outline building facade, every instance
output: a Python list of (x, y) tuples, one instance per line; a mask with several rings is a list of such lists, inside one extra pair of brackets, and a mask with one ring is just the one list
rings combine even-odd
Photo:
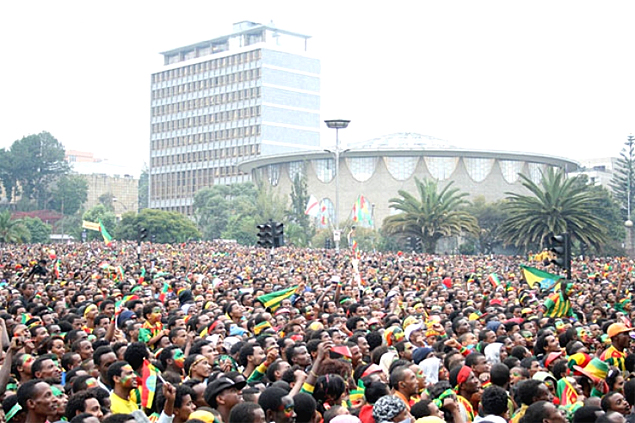
[(198, 190), (217, 184), (227, 184), (250, 181), (252, 175), (237, 168), (238, 162), (266, 155), (276, 155), (319, 148), (320, 113), (320, 62), (308, 53), (308, 36), (278, 29), (272, 25), (263, 25), (251, 22), (241, 22), (234, 25), (232, 34), (164, 52), (164, 67), (152, 75), (151, 90), (151, 127), (149, 181), (149, 207), (191, 214), (194, 195)]
[[(577, 170), (580, 166), (575, 161), (546, 155), (525, 153), (460, 149), (432, 137), (410, 133), (398, 133), (351, 145), (340, 155), (339, 168), (339, 205), (338, 220), (340, 224), (353, 219), (354, 209), (365, 203), (371, 218), (359, 222), (361, 226), (380, 228), (384, 219), (396, 211), (390, 208), (390, 198), (399, 198), (399, 191), (404, 190), (416, 196), (415, 178), (437, 180), (440, 188), (451, 182), (463, 192), (469, 193), (469, 201), (481, 195), (490, 203), (505, 198), (508, 192), (528, 193), (522, 184), (518, 174), (524, 174), (535, 182), (539, 182), (544, 171), (549, 167), (562, 168), (569, 172)], [(298, 175), (306, 178), (309, 195), (313, 195), (319, 202), (319, 215), (315, 220), (317, 227), (332, 227), (334, 221), (336, 192), (336, 165), (333, 154), (321, 150), (303, 154), (297, 153), (258, 158), (243, 162), (240, 166), (244, 172), (250, 172), (255, 180), (261, 181), (279, 194), (287, 196), (291, 193), (293, 180)]]

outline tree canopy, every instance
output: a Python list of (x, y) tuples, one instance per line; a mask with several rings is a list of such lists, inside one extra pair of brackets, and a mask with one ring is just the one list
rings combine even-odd
[(459, 188), (451, 188), (452, 182), (448, 183), (439, 193), (437, 182), (433, 181), (415, 179), (417, 197), (403, 190), (398, 191), (400, 198), (390, 198), (390, 207), (400, 212), (399, 214), (387, 217), (384, 221), (383, 226), (384, 232), (388, 235), (397, 235), (403, 237), (414, 237), (422, 241), (425, 251), (434, 254), (438, 240), (444, 237), (466, 233), (477, 234), (479, 229), (476, 218), (465, 211), (464, 207), (469, 204), (464, 198), (469, 194), (460, 192)]
[(180, 213), (149, 209), (143, 209), (137, 215), (133, 212), (128, 212), (124, 214), (115, 232), (115, 238), (120, 239), (134, 240), (138, 238), (140, 228), (146, 228), (151, 239), (158, 243), (174, 243), (200, 239), (200, 234), (193, 222)]

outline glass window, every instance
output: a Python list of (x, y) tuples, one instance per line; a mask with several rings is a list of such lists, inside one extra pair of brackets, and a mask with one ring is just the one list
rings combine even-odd
[(494, 163), (494, 159), (478, 158), (463, 158), (464, 163), (467, 171), (470, 177), (476, 182), (481, 182), (486, 179), (490, 172)]
[(279, 165), (269, 165), (267, 166), (268, 172), (267, 170), (270, 185), (274, 186), (278, 185), (280, 173), (280, 169)]
[(441, 180), (445, 180), (449, 178), (454, 171), (458, 162), (458, 157), (425, 157), (424, 159), (427, 167), (430, 173), (434, 179)]
[(291, 181), (295, 180), (296, 174), (301, 180), (304, 176), (304, 162), (302, 161), (293, 161), (295, 162), (290, 162), (288, 165), (289, 177)]
[(414, 172), (418, 162), (419, 158), (417, 157), (384, 157), (384, 161), (389, 172), (395, 179), (402, 181), (407, 179), (411, 177)]
[(516, 182), (518, 180), (518, 176), (522, 171), (523, 166), (524, 162), (520, 161), (506, 160), (499, 160), (499, 164), (503, 176), (506, 181), (511, 184)]
[(328, 183), (334, 178), (335, 174), (335, 164), (334, 159), (321, 159), (317, 160), (313, 160), (313, 166), (315, 170), (317, 176), (320, 181), (324, 183)]
[(544, 166), (543, 164), (535, 163), (528, 163), (529, 178), (536, 184), (539, 184), (542, 179), (542, 174), (544, 171)]
[(377, 157), (364, 157), (360, 158), (347, 158), (346, 161), (348, 167), (352, 174), (355, 179), (361, 182), (367, 181), (373, 174), (375, 170), (377, 161)]

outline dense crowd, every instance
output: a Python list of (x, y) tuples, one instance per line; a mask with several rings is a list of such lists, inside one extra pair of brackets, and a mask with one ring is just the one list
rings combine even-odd
[(280, 248), (273, 250), (244, 247), (229, 243), (144, 244), (139, 258), (135, 244), (119, 242), (109, 246), (97, 243), (58, 245), (2, 245), (0, 296), (0, 393), (4, 422), (137, 423), (145, 422), (176, 423), (279, 423), (574, 422), (635, 422), (635, 342), (631, 328), (635, 313), (630, 307), (635, 278), (632, 259), (624, 258), (575, 258), (570, 279), (530, 280), (527, 268), (558, 274), (558, 270), (542, 261), (544, 254), (524, 257), (435, 255)]

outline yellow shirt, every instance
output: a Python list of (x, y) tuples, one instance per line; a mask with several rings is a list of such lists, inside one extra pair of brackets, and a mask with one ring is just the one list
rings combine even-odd
[(113, 392), (110, 394), (111, 406), (111, 410), (113, 414), (129, 414), (139, 409), (139, 408), (135, 402), (128, 399), (124, 399), (120, 397)]

